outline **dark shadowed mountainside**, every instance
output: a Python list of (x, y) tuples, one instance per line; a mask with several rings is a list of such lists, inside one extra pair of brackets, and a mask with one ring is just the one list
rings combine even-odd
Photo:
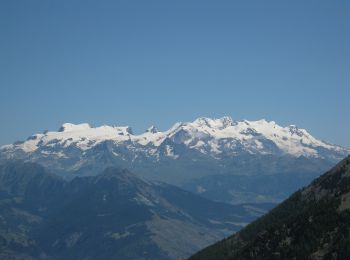
[(269, 213), (249, 225), (236, 234), (213, 245), (199, 252), (189, 259), (197, 259), (350, 259), (350, 155), (332, 169), (312, 182), (309, 186), (300, 190)]
[(109, 168), (96, 176), (76, 178), (69, 182), (48, 172), (38, 164), (14, 162), (0, 166), (0, 259), (7, 259), (182, 259), (204, 247), (236, 231), (256, 217), (254, 212), (247, 206), (234, 206), (207, 200), (191, 193), (167, 184), (148, 182), (125, 170)]

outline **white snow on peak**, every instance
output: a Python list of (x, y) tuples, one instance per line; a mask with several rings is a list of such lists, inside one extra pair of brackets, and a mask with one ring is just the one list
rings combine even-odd
[(85, 123), (83, 124), (78, 124), (64, 123), (58, 132), (52, 131), (47, 131), (41, 134), (36, 134), (30, 137), (24, 142), (21, 144), (15, 145), (17, 144), (11, 146), (20, 146), (24, 152), (32, 152), (36, 150), (40, 146), (53, 146), (58, 144), (67, 147), (73, 144), (82, 149), (89, 149), (94, 145), (100, 142), (107, 140), (111, 140), (122, 141), (129, 140), (132, 132), (130, 127), (126, 126), (111, 126), (105, 125), (98, 127), (93, 127), (90, 125)]
[[(155, 150), (166, 140), (170, 138), (171, 142), (184, 144), (192, 149), (215, 156), (228, 151), (234, 154), (237, 147), (243, 148), (249, 153), (272, 153), (275, 146), (283, 153), (299, 156), (299, 155), (318, 157), (318, 152), (316, 148), (322, 148), (340, 152), (347, 150), (341, 147), (326, 143), (315, 138), (305, 130), (293, 125), (285, 127), (280, 126), (273, 121), (268, 121), (264, 119), (256, 121), (251, 121), (245, 120), (239, 121), (235, 121), (230, 117), (224, 117), (216, 119), (201, 117), (191, 122), (180, 122), (175, 124), (168, 130), (163, 132), (159, 131), (153, 126), (140, 135), (134, 135), (130, 127), (126, 126), (111, 126), (105, 125), (97, 127), (93, 127), (88, 124), (73, 124), (67, 123), (62, 125), (58, 132), (46, 132), (34, 135), (29, 138), (24, 142), (1, 147), (0, 151), (5, 151), (13, 149), (20, 149), (27, 153), (31, 153), (44, 146), (53, 147), (58, 145), (64, 148), (73, 145), (83, 150), (88, 150), (98, 143), (109, 140), (117, 145), (121, 145), (128, 141), (128, 147), (147, 149), (149, 154), (156, 154)], [(174, 157), (173, 151), (167, 142), (166, 147), (167, 155)]]
[(93, 128), (88, 123), (76, 124), (66, 123), (62, 125), (58, 131), (59, 132), (67, 132), (78, 131), (82, 131)]

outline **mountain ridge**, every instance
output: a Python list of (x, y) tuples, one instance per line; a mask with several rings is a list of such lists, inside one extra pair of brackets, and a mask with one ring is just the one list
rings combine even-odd
[(49, 172), (38, 164), (18, 161), (0, 165), (0, 259), (106, 259), (175, 259), (184, 258), (202, 247), (223, 237), (229, 233), (240, 229), (243, 222), (248, 222), (257, 217), (242, 206), (235, 206), (211, 201), (169, 184), (153, 183), (139, 178), (128, 170), (109, 167), (97, 176), (78, 177), (69, 181)]
[[(241, 121), (235, 121), (230, 117), (226, 116), (218, 119), (214, 119), (203, 117), (198, 118), (192, 122), (180, 122), (176, 123), (169, 129), (162, 132), (152, 126), (143, 133), (138, 135), (134, 134), (132, 130), (129, 126), (113, 126), (103, 125), (98, 127), (94, 127), (86, 123), (78, 124), (64, 123), (57, 132), (53, 131), (48, 131), (30, 136), (25, 142), (17, 142), (11, 145), (5, 145), (0, 148), (2, 150), (20, 149), (28, 153), (34, 152), (41, 146), (59, 144), (67, 147), (73, 144), (78, 148), (82, 150), (86, 150), (90, 149), (95, 145), (104, 141), (112, 141), (117, 143), (128, 142), (143, 146), (149, 145), (153, 147), (158, 147), (168, 139), (170, 139), (176, 143), (185, 143), (190, 149), (195, 149), (203, 153), (212, 153), (214, 156), (224, 152), (222, 147), (219, 147), (219, 140), (230, 139), (231, 143), (234, 141), (239, 141), (235, 146), (239, 146), (239, 142), (247, 144), (242, 147), (246, 152), (253, 153), (260, 153), (264, 154), (273, 153), (272, 147), (268, 148), (268, 143), (264, 144), (261, 140), (271, 140), (282, 153), (289, 154), (295, 156), (309, 156), (313, 157), (324, 156), (319, 152), (314, 149), (319, 147), (341, 153), (345, 151), (349, 152), (350, 150), (339, 146), (330, 144), (315, 138), (305, 130), (294, 125), (290, 125), (286, 127), (281, 127), (273, 121), (266, 121), (265, 119), (254, 121), (243, 120)], [(203, 144), (203, 140), (212, 141), (207, 146)], [(171, 157), (171, 151), (168, 151), (167, 156)], [(232, 150), (239, 148), (231, 146)]]
[(313, 181), (307, 186), (299, 190), (267, 214), (253, 222), (239, 232), (217, 243), (202, 250), (190, 258), (203, 260), (216, 259), (311, 259), (350, 259), (350, 202), (350, 156), (348, 156), (334, 167)]
[[(235, 121), (229, 117), (214, 119), (202, 117), (190, 122), (180, 122), (163, 132), (151, 127), (141, 134), (134, 134), (129, 126), (107, 126), (93, 127), (88, 124), (65, 124), (57, 131), (48, 131), (30, 136), (26, 141), (0, 147), (0, 163), (10, 160), (19, 160), (38, 163), (56, 174), (69, 179), (79, 176), (95, 176), (109, 166), (129, 169), (145, 179), (166, 182), (184, 188), (207, 198), (235, 204), (246, 203), (277, 203), (297, 189), (350, 153), (350, 150), (318, 140), (305, 130), (295, 126), (281, 127), (273, 121), (260, 120), (256, 121)], [(272, 182), (281, 181), (286, 184), (273, 194), (266, 192), (266, 187), (261, 187), (261, 192), (257, 193), (253, 188), (265, 176), (273, 177)], [(249, 176), (250, 182), (245, 182), (240, 176)], [(288, 181), (295, 177), (296, 181), (290, 185)], [(229, 187), (238, 185), (238, 189), (234, 190)], [(224, 190), (221, 183), (227, 184)], [(216, 193), (222, 191), (221, 195)]]

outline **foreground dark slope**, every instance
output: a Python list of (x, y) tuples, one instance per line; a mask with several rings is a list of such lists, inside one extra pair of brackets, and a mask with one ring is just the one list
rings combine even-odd
[(199, 252), (189, 259), (201, 259), (350, 259), (350, 187), (350, 155), (332, 169), (314, 181), (307, 187), (295, 193), (288, 199), (265, 216), (252, 223), (238, 233)]
[(170, 185), (144, 181), (128, 171), (109, 168), (97, 176), (77, 178), (69, 182), (49, 173), (37, 164), (16, 162), (0, 166), (0, 259), (182, 259), (210, 244), (239, 229), (241, 222), (255, 219), (244, 207), (224, 204), (210, 201)]

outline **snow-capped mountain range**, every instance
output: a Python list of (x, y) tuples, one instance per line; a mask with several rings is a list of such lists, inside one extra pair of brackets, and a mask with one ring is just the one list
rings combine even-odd
[(319, 140), (306, 131), (293, 125), (282, 127), (272, 121), (261, 120), (255, 121), (234, 121), (229, 116), (218, 119), (198, 118), (192, 122), (176, 123), (169, 130), (160, 131), (153, 126), (141, 134), (134, 134), (129, 126), (107, 126), (93, 127), (88, 124), (65, 124), (57, 131), (48, 131), (32, 135), (25, 141), (0, 147), (0, 164), (9, 160), (18, 160), (38, 163), (47, 168), (52, 172), (70, 178), (74, 176), (96, 175), (108, 166), (127, 168), (144, 178), (178, 185), (190, 191), (198, 193), (208, 198), (232, 203), (251, 202), (274, 202), (279, 201), (327, 169), (350, 153), (348, 149)]
[[(340, 159), (349, 153), (349, 149), (327, 143), (315, 138), (305, 130), (293, 125), (285, 127), (280, 126), (273, 121), (260, 120), (256, 121), (234, 121), (229, 116), (218, 119), (205, 118), (201, 117), (192, 122), (174, 124), (169, 130), (162, 132), (153, 126), (148, 129), (143, 133), (138, 135), (133, 134), (132, 129), (127, 126), (111, 126), (105, 125), (97, 127), (93, 127), (88, 124), (74, 124), (66, 123), (57, 131), (48, 131), (30, 136), (26, 141), (3, 146), (0, 149), (2, 156), (9, 158), (16, 157), (16, 153), (31, 155), (66, 157), (66, 149), (78, 149), (83, 154), (97, 145), (108, 141), (117, 147), (124, 146), (135, 153), (136, 158), (139, 151), (150, 157), (154, 157), (159, 160), (164, 146), (164, 156), (170, 157), (174, 159), (181, 157), (181, 153), (177, 152), (171, 144), (183, 144), (189, 149), (195, 150), (203, 154), (219, 159), (222, 154), (233, 156), (241, 153), (256, 154), (268, 154), (313, 157), (320, 157)], [(123, 156), (118, 154), (114, 156)]]

